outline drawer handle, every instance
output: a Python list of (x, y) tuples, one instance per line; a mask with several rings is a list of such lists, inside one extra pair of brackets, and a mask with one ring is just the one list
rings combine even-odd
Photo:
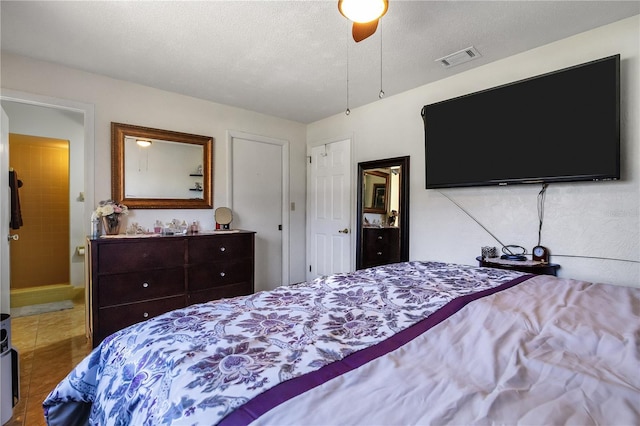
[(377, 252), (377, 255), (380, 256), (384, 253), (381, 252)]
[(226, 249), (223, 245), (223, 247), (220, 247), (220, 251), (222, 252), (226, 251)]
[(377, 238), (378, 240), (382, 240), (383, 238), (383, 236), (378, 236)]
[(149, 284), (146, 282), (145, 281), (142, 285), (143, 288), (145, 288), (149, 287)]
[(150, 315), (146, 312), (144, 312), (143, 315), (144, 318), (148, 318), (149, 316)]
[(222, 277), (223, 277), (227, 274), (224, 272), (220, 272), (219, 276), (220, 275)]

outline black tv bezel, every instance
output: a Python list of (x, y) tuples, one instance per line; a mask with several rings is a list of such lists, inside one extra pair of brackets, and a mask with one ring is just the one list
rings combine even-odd
[[(587, 182), (616, 181), (621, 179), (621, 169), (620, 154), (621, 150), (620, 135), (620, 53), (594, 60), (557, 70), (497, 86), (429, 104), (423, 107), (421, 113), (423, 119), (425, 135), (425, 189), (433, 189), (456, 188), (486, 186), (504, 186), (518, 184), (536, 184), (568, 182)], [(457, 183), (447, 183), (429, 184), (427, 177), (428, 160), (427, 155), (427, 108), (444, 103), (454, 102), (457, 100), (513, 86), (530, 81), (542, 79), (556, 74), (570, 71), (606, 61), (614, 61), (615, 67), (615, 142), (616, 157), (615, 172), (611, 174), (598, 174), (553, 176), (518, 178), (508, 178), (496, 180), (482, 180)]]

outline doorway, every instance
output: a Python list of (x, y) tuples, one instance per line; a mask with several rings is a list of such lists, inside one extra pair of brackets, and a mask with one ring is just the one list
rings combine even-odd
[[(90, 230), (89, 217), (94, 207), (94, 105), (54, 98), (4, 88), (0, 100), (8, 120), (3, 123), (3, 128), (14, 133), (37, 135), (69, 140), (70, 144), (69, 157), (70, 170), (69, 195), (69, 210), (70, 222), (69, 239), (70, 281), (75, 289), (79, 289), (81, 294), (84, 290), (85, 277), (84, 258), (76, 250)], [(3, 267), (0, 272), (3, 309), (10, 307), (10, 249), (6, 249), (1, 251), (2, 258), (0, 263)], [(8, 161), (1, 163), (0, 173), (7, 175), (9, 166)], [(73, 132), (64, 132), (64, 128), (70, 126), (74, 128)], [(9, 234), (7, 228), (3, 235)]]
[(9, 163), (19, 182), (18, 193), (21, 207), (15, 214), (20, 216), (21, 225), (15, 223), (11, 234), (19, 236), (17, 240), (11, 244), (11, 290), (31, 290), (31, 304), (38, 304), (40, 296), (46, 302), (45, 291), (40, 295), (39, 287), (58, 284), (70, 285), (69, 238), (70, 225), (69, 180), (69, 141), (65, 140), (9, 133)]
[[(85, 194), (93, 192), (93, 188), (86, 190), (85, 156), (86, 144), (85, 113), (58, 105), (44, 104), (27, 100), (29, 95), (16, 99), (2, 98), (2, 106), (8, 116), (12, 145), (20, 135), (28, 135), (32, 138), (25, 149), (13, 152), (9, 148), (9, 157), (19, 165), (13, 164), (20, 179), (27, 177), (24, 187), (19, 190), (22, 195), (32, 195), (36, 191), (35, 197), (27, 197), (22, 208), (27, 216), (35, 211), (36, 217), (29, 217), (26, 225), (15, 233), (28, 233), (23, 241), (17, 240), (11, 245), (19, 257), (9, 262), (17, 270), (10, 274), (19, 281), (8, 286), (12, 289), (10, 305), (15, 308), (69, 300), (82, 295), (84, 288), (84, 258), (76, 248), (84, 245), (84, 239), (88, 229), (85, 218), (93, 208)], [(43, 164), (48, 164), (53, 168), (59, 169), (61, 164), (66, 164), (67, 173), (56, 172), (47, 176), (42, 175)], [(59, 214), (46, 223), (51, 229), (42, 229), (44, 218), (39, 217), (41, 211), (53, 213), (52, 208)], [(53, 244), (65, 246), (50, 250), (43, 250), (37, 243), (49, 238)], [(34, 276), (39, 274), (34, 269), (57, 271), (47, 278)], [(64, 153), (51, 139), (66, 140), (67, 149)], [(51, 188), (65, 186), (65, 194), (51, 195)], [(65, 235), (59, 235), (54, 239), (49, 235), (56, 226), (58, 234), (66, 228)], [(60, 220), (60, 208), (66, 209), (66, 218)], [(32, 268), (45, 263), (50, 264), (51, 268)], [(28, 237), (30, 233), (35, 240), (30, 242)], [(62, 177), (67, 183), (58, 182)], [(53, 224), (62, 220), (58, 227)], [(29, 267), (28, 273), (21, 273)], [(30, 165), (30, 157), (35, 164)], [(64, 274), (66, 279), (60, 277)]]

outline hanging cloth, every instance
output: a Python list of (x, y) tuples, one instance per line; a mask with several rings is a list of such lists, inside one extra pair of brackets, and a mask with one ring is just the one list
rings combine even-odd
[(17, 173), (11, 169), (9, 172), (10, 200), (11, 202), (10, 217), (10, 227), (15, 230), (19, 229), (23, 224), (20, 204), (19, 193), (18, 189), (23, 185), (22, 181), (17, 178)]

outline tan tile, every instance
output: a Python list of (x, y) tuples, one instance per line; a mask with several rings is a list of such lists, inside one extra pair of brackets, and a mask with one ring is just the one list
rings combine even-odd
[(78, 335), (84, 335), (85, 326), (84, 325), (84, 318), (81, 322), (73, 319), (59, 315), (50, 317), (49, 320), (41, 322), (41, 324), (38, 329), (35, 347), (40, 348), (48, 346), (53, 343), (72, 338)]
[(21, 350), (30, 350), (35, 347), (38, 325), (38, 316), (29, 316), (27, 317), (22, 317), (14, 319), (12, 317), (11, 328), (11, 345)]
[(27, 404), (25, 418), (25, 425), (32, 426), (46, 426), (46, 422), (42, 405), (42, 403), (48, 394), (49, 393), (40, 394), (30, 395)]
[(25, 418), (24, 413), (18, 416), (16, 415), (14, 410), (14, 416), (6, 423), (2, 426), (22, 426), (27, 424), (24, 422)]
[[(82, 345), (78, 346), (77, 339), (72, 338), (68, 338), (41, 348), (36, 348), (34, 357), (33, 366), (31, 374), (33, 378), (39, 377), (37, 381), (32, 380), (30, 387), (30, 393), (39, 393), (50, 392), (77, 364), (77, 360), (81, 355), (83, 350)], [(87, 344), (83, 346), (87, 349)], [(74, 354), (78, 356), (75, 359)], [(85, 338), (81, 337), (82, 341)]]
[(14, 409), (13, 418), (3, 426), (35, 426), (46, 425), (42, 408), (42, 402), (49, 393), (91, 350), (91, 346), (84, 334), (85, 330), (85, 308), (83, 303), (77, 303), (72, 309), (27, 317), (12, 319), (12, 342), (20, 352), (21, 399)]
[[(19, 353), (26, 352), (32, 352), (36, 345), (37, 332), (30, 333), (30, 335), (20, 334), (16, 333), (12, 327), (12, 339), (11, 346), (15, 348)], [(14, 335), (16, 336), (14, 339)]]
[(59, 382), (65, 377), (67, 373), (61, 373), (60, 371), (56, 371), (55, 373), (37, 380), (32, 381), (30, 385), (30, 392), (34, 392), (40, 394), (44, 394), (45, 398), (51, 391), (53, 391)]
[(33, 354), (34, 354), (33, 350), (23, 351), (18, 348), (19, 360), (19, 366), (21, 375), (24, 374), (28, 375), (31, 373), (33, 361)]
[(22, 370), (20, 375), (19, 382), (19, 388), (21, 400), (27, 397), (30, 389), (30, 385), (32, 376), (31, 376), (30, 372), (28, 373), (23, 373)]
[(72, 331), (66, 326), (61, 325), (60, 330), (56, 332), (46, 331), (39, 330), (35, 348), (34, 350), (36, 351), (58, 343), (63, 340), (65, 341), (71, 339), (73, 335)]
[(12, 330), (17, 329), (18, 331), (22, 331), (24, 329), (36, 328), (39, 320), (39, 315), (33, 315), (31, 316), (18, 317), (16, 318), (12, 317), (11, 320)]

